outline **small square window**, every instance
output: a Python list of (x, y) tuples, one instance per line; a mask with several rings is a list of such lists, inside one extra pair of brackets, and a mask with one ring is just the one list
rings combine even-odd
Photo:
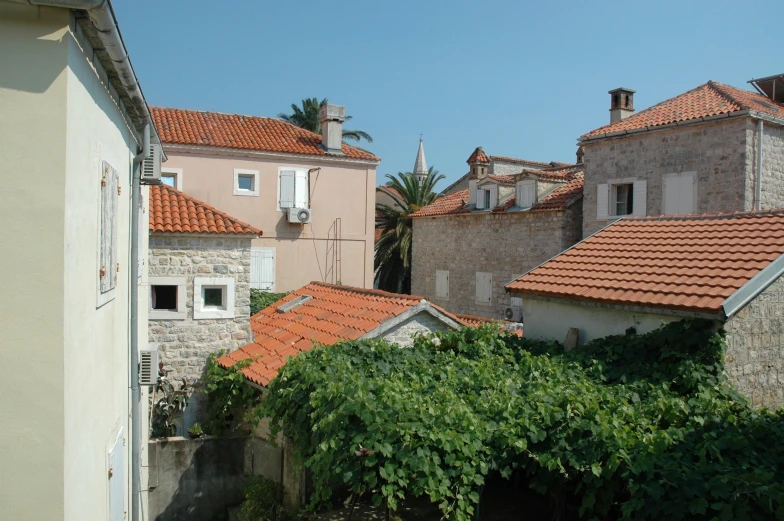
[(213, 308), (214, 309), (225, 309), (224, 298), (224, 288), (220, 287), (203, 287), (203, 309)]
[(237, 185), (239, 190), (252, 191), (254, 190), (254, 184), (255, 176), (242, 174), (243, 175), (238, 175)]
[(166, 185), (181, 191), (182, 189), (183, 173), (183, 169), (179, 168), (163, 167), (161, 169), (161, 181), (163, 185)]
[(613, 199), (612, 203), (612, 207), (615, 211), (615, 216), (631, 215), (633, 212), (633, 184), (629, 183), (627, 184), (623, 184), (613, 185), (612, 190), (612, 195)]
[(175, 188), (176, 188), (177, 177), (176, 174), (169, 174), (163, 173), (161, 176), (161, 180), (162, 184)]
[(177, 285), (151, 285), (151, 310), (160, 310), (177, 311)]

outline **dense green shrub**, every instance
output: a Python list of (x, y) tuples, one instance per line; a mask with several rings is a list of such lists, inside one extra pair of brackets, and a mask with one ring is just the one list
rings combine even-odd
[(248, 521), (289, 521), (295, 518), (283, 508), (283, 485), (262, 476), (252, 476), (247, 479), (243, 488), (245, 500), (240, 507), (241, 518)]
[(582, 518), (665, 519), (784, 519), (784, 413), (755, 412), (727, 383), (722, 371), (723, 331), (715, 332), (709, 322), (684, 320), (645, 335), (628, 334), (601, 339), (566, 354), (561, 346), (502, 335), (491, 326), (437, 334), (437, 339), (420, 337), (412, 348), (402, 349), (378, 340), (355, 341), (312, 350), (288, 362), (274, 381), (257, 415), (271, 417), (273, 431), (282, 427), (314, 475), (313, 505), (330, 499), (333, 486), (348, 486), (355, 492), (374, 491), (374, 503), (388, 501), (393, 510), (404, 498), (425, 495), (438, 504), (448, 519), (470, 520), (486, 479), (491, 472), (506, 477), (519, 472), (535, 490), (579, 505)]
[(271, 293), (256, 289), (250, 289), (250, 314), (253, 315), (272, 304), (278, 300), (289, 294), (287, 293)]
[(225, 353), (221, 352), (217, 354), (210, 354), (202, 381), (202, 386), (208, 399), (205, 424), (204, 428), (207, 433), (217, 435), (235, 430), (242, 425), (248, 410), (260, 400), (260, 394), (258, 390), (248, 385), (241, 371), (253, 362), (250, 358), (239, 362), (227, 370), (217, 363), (217, 359)]

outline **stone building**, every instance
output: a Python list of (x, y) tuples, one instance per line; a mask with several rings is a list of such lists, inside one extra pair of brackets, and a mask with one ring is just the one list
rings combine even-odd
[(522, 304), (518, 298), (510, 298), (504, 291), (504, 284), (576, 243), (581, 236), (583, 174), (581, 165), (518, 170), (515, 175), (490, 174), (492, 160), (479, 146), (468, 160), (470, 168), (468, 187), (443, 197), (413, 214), (412, 293), (419, 294), (453, 312), (522, 322)]
[[(184, 381), (191, 385), (196, 384), (202, 376), (208, 355), (224, 350), (229, 351), (246, 344), (250, 338), (249, 318), (250, 310), (251, 241), (262, 235), (261, 231), (173, 188), (164, 185), (151, 187), (149, 204), (150, 222), (149, 257), (149, 341), (158, 344), (161, 362), (170, 379), (178, 384)], [(184, 424), (186, 428), (198, 419), (202, 398), (196, 391), (185, 413)]]
[[(580, 143), (584, 150), (585, 186), (583, 209), (583, 236), (588, 236), (625, 214), (637, 216), (712, 213), (784, 207), (784, 109), (781, 92), (775, 99), (764, 95), (765, 81), (757, 81), (754, 86), (762, 86), (759, 94), (710, 81), (703, 85), (635, 114), (632, 89), (611, 90), (611, 123), (581, 136)], [(769, 95), (775, 96), (775, 89), (768, 89)]]
[(707, 318), (726, 330), (725, 370), (736, 389), (749, 396), (754, 406), (776, 407), (784, 405), (784, 220), (784, 209), (743, 213), (635, 218), (623, 218), (507, 285), (510, 294), (521, 297), (526, 318), (525, 333), (526, 338), (563, 341), (572, 327), (578, 331), (577, 345), (635, 327), (640, 334), (656, 329), (664, 323), (690, 318)]
[(251, 322), (254, 341), (220, 358), (218, 362), (227, 368), (242, 360), (254, 358), (253, 362), (242, 371), (250, 382), (257, 386), (266, 386), (277, 374), (288, 358), (313, 349), (316, 344), (331, 345), (341, 341), (371, 338), (380, 338), (404, 347), (411, 346), (414, 335), (446, 330), (477, 326), (488, 321), (479, 317), (451, 314), (420, 297), (318, 282), (311, 282), (253, 316)]

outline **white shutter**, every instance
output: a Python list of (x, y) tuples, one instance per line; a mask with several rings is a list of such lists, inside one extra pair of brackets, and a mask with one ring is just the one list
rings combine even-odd
[(492, 274), (490, 273), (476, 272), (476, 299), (478, 303), (486, 304), (490, 304), (492, 293)]
[(643, 180), (639, 180), (633, 182), (633, 211), (630, 215), (639, 216), (647, 216), (647, 211), (646, 205), (647, 203), (647, 181)]
[(251, 288), (258, 289), (271, 292), (275, 291), (275, 248), (253, 248), (251, 251)]
[(440, 298), (449, 299), (449, 270), (436, 270), (436, 296)]
[(481, 189), (477, 189), (476, 204), (476, 208), (479, 209), (485, 209), (485, 198), (484, 194), (485, 190)]
[(679, 213), (678, 202), (678, 194), (680, 182), (679, 176), (666, 176), (664, 179), (664, 190), (663, 213), (665, 215), (674, 215)]
[(689, 173), (680, 174), (679, 178), (678, 201), (679, 199), (678, 209), (678, 213), (683, 215), (695, 213), (694, 200), (695, 202), (696, 176), (694, 173), (689, 172)]
[(309, 178), (307, 170), (297, 170), (295, 177), (295, 206), (298, 208), (309, 208)]
[(294, 207), (295, 203), (296, 170), (282, 170), (279, 174), (279, 207), (281, 209)]
[(597, 220), (607, 220), (609, 217), (609, 184), (599, 184), (597, 187)]
[(517, 206), (524, 208), (528, 208), (532, 206), (535, 202), (535, 183), (531, 182), (527, 182), (519, 185), (519, 191), (518, 189), (519, 197), (517, 202)]
[(100, 252), (99, 280), (101, 293), (106, 292), (116, 287), (118, 273), (117, 271), (118, 215), (117, 217), (119, 198), (118, 194), (119, 180), (118, 172), (105, 160), (102, 165), (101, 194)]
[(108, 473), (109, 505), (109, 521), (124, 521), (125, 517), (125, 488), (124, 447), (122, 441), (122, 431), (121, 431), (108, 455)]
[(490, 209), (495, 208), (498, 204), (498, 187), (495, 185), (490, 185), (489, 189), (490, 195), (490, 202), (489, 207)]

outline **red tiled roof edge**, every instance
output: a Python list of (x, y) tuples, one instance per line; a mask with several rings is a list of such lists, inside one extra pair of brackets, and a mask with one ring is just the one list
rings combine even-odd
[[(166, 185), (154, 185), (150, 187), (149, 204), (149, 233), (180, 233), (220, 235), (245, 235), (260, 238), (263, 234), (262, 230), (229, 215), (204, 202)], [(206, 223), (193, 222), (186, 209), (184, 214), (179, 203), (191, 204), (196, 211), (201, 210)], [(170, 200), (164, 203), (164, 197), (171, 197), (175, 197), (177, 201), (177, 207), (173, 209)], [(167, 210), (171, 215), (166, 217)], [(178, 215), (171, 214), (174, 210)], [(160, 203), (160, 208), (155, 205)], [(211, 220), (214, 224), (210, 225)]]

